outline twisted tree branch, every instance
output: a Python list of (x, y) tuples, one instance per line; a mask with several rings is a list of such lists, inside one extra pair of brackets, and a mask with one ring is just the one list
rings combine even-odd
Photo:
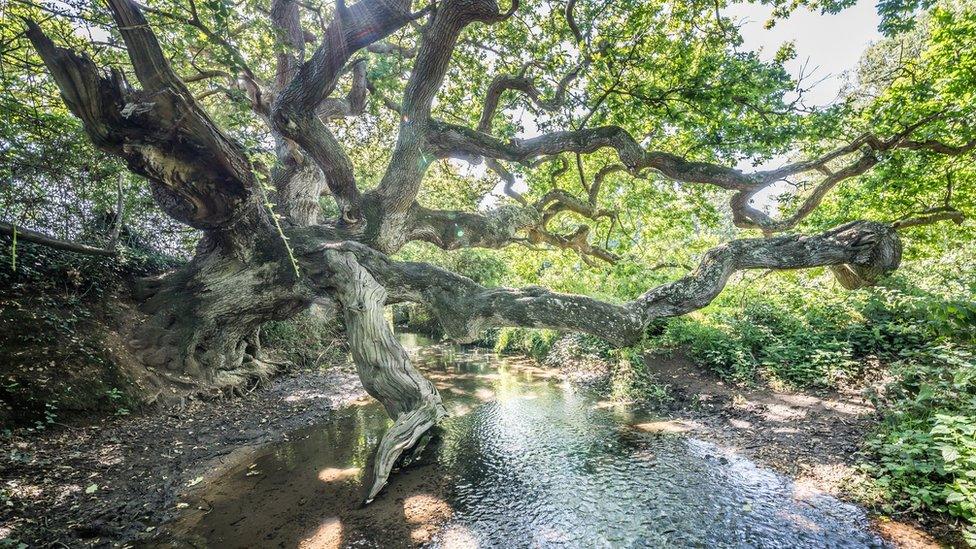
[(449, 336), (461, 341), (473, 341), (485, 328), (515, 326), (580, 331), (601, 337), (617, 345), (629, 345), (640, 339), (646, 326), (655, 319), (682, 315), (707, 305), (718, 295), (734, 272), (747, 269), (793, 269), (830, 266), (844, 287), (855, 288), (870, 285), (898, 267), (901, 255), (900, 239), (892, 226), (871, 221), (855, 221), (815, 235), (785, 235), (768, 238), (734, 240), (708, 251), (695, 271), (678, 280), (649, 290), (633, 301), (618, 305), (583, 296), (556, 293), (543, 288), (486, 288), (465, 277), (425, 263), (398, 262), (371, 248), (355, 242), (322, 245), (315, 233), (292, 233), (300, 260), (310, 274), (320, 270), (322, 249), (335, 249), (353, 254), (380, 284), (391, 292), (390, 301), (411, 301), (428, 304)]
[(414, 65), (405, 89), (400, 111), (402, 116), (396, 145), (386, 171), (377, 188), (371, 194), (379, 208), (397, 218), (411, 208), (419, 190), (422, 179), (432, 159), (425, 152), (425, 142), (428, 132), (432, 103), (437, 92), (441, 87), (461, 31), (467, 26), (475, 22), (492, 23), (506, 19), (518, 8), (518, 1), (514, 1), (507, 12), (501, 13), (496, 0), (447, 0), (439, 4), (431, 20), (424, 30)]
[[(860, 137), (851, 143), (815, 159), (790, 164), (781, 168), (750, 173), (708, 162), (692, 161), (670, 153), (643, 149), (626, 130), (618, 126), (609, 126), (551, 133), (528, 139), (502, 140), (477, 130), (441, 121), (431, 121), (428, 139), (430, 153), (438, 158), (455, 157), (484, 157), (526, 163), (538, 157), (563, 153), (589, 154), (605, 148), (615, 149), (624, 169), (635, 174), (644, 169), (652, 169), (677, 182), (705, 184), (736, 192), (731, 201), (735, 224), (743, 228), (759, 228), (767, 233), (780, 232), (790, 229), (816, 208), (829, 191), (840, 182), (865, 173), (879, 162), (879, 153), (899, 149), (924, 150), (947, 155), (964, 155), (976, 148), (976, 139), (961, 145), (952, 145), (933, 140), (918, 141), (909, 139), (910, 134), (938, 116), (929, 116), (884, 140), (870, 133)], [(748, 204), (754, 195), (777, 181), (809, 171), (817, 171), (827, 174), (797, 211), (787, 219), (776, 221)], [(830, 164), (859, 151), (861, 155), (837, 171), (830, 170)]]
[(342, 220), (352, 226), (362, 223), (361, 196), (356, 184), (352, 163), (341, 146), (317, 114), (319, 107), (335, 88), (344, 65), (356, 51), (384, 38), (416, 18), (409, 10), (409, 2), (405, 0), (363, 0), (350, 7), (340, 1), (335, 17), (327, 29), (321, 43), (309, 60), (302, 64), (295, 75), (276, 99), (272, 112), (272, 123), (281, 134), (299, 144), (320, 167), (340, 210)]

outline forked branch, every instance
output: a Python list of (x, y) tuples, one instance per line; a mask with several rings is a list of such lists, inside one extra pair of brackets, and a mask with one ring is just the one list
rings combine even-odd
[(511, 16), (519, 6), (518, 0), (513, 1), (509, 10), (501, 12), (496, 0), (448, 0), (439, 3), (429, 23), (425, 26), (412, 71), (406, 86), (400, 108), (401, 120), (397, 141), (385, 174), (372, 194), (380, 209), (400, 218), (412, 207), (427, 169), (432, 159), (425, 150), (434, 97), (442, 85), (461, 32), (467, 26), (476, 22), (492, 23), (504, 20)]
[(44, 61), (60, 90), (67, 106), (82, 122), (89, 137), (99, 149), (124, 159), (130, 170), (147, 178), (154, 198), (166, 213), (177, 220), (199, 229), (227, 228), (240, 220), (253, 206), (251, 199), (255, 183), (254, 169), (244, 149), (222, 131), (200, 107), (170, 67), (144, 17), (130, 0), (111, 0), (110, 5), (126, 44), (135, 72), (146, 91), (131, 90), (118, 71), (105, 76), (88, 57), (57, 46), (30, 20), (27, 35)]
[(389, 35), (418, 16), (409, 12), (410, 2), (405, 0), (362, 0), (351, 7), (340, 1), (337, 5), (335, 17), (328, 27), (320, 45), (309, 59), (301, 65), (297, 72), (275, 101), (272, 116), (273, 125), (284, 136), (299, 144), (320, 167), (340, 210), (342, 219), (346, 224), (355, 225), (362, 223), (361, 196), (356, 183), (351, 160), (318, 114), (321, 105), (333, 91), (345, 65), (353, 53)]

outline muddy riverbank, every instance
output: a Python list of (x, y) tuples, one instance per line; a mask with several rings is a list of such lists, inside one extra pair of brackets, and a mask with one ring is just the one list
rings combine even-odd
[(226, 400), (190, 401), (184, 409), (124, 417), (105, 417), (86, 424), (53, 427), (43, 433), (16, 433), (3, 441), (3, 451), (0, 455), (0, 487), (5, 501), (0, 502), (0, 543), (25, 544), (30, 547), (76, 547), (109, 546), (156, 537), (159, 526), (185, 510), (181, 494), (258, 448), (284, 440), (297, 429), (319, 423), (337, 409), (365, 396), (351, 366), (339, 365), (327, 370), (303, 370), (287, 373), (241, 397)]
[[(645, 357), (649, 368), (667, 388), (671, 400), (665, 404), (665, 413), (685, 431), (728, 448), (736, 453), (793, 479), (800, 490), (823, 492), (847, 501), (861, 501), (864, 478), (856, 465), (865, 458), (861, 453), (865, 441), (879, 421), (875, 408), (863, 390), (800, 392), (763, 387), (740, 387), (723, 382), (719, 377), (693, 363), (680, 353), (671, 354), (655, 354)], [(898, 547), (921, 549), (963, 545), (956, 529), (942, 517), (907, 516), (896, 519), (874, 516), (873, 526)]]

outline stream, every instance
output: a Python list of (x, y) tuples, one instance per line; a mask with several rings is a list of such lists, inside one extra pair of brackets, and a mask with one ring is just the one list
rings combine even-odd
[(400, 337), (420, 369), (437, 385), (452, 416), (443, 425), (441, 441), (427, 449), (425, 460), (394, 474), (387, 489), (370, 505), (361, 507), (363, 474), (378, 439), (390, 423), (378, 402), (366, 400), (336, 412), (324, 423), (289, 434), (285, 442), (261, 448), (200, 487), (187, 514), (168, 528), (180, 546), (223, 547), (392, 547), (418, 545), (444, 547), (886, 547), (861, 509), (826, 495), (797, 490), (791, 480), (688, 433), (648, 432), (634, 426), (657, 425), (658, 418), (623, 405), (604, 402), (524, 360), (498, 356), (482, 349), (436, 344), (409, 333)]

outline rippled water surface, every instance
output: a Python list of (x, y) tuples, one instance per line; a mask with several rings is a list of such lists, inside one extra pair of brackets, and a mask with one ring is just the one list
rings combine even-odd
[(327, 423), (291, 434), (287, 443), (259, 450), (205, 488), (200, 509), (175, 526), (185, 542), (216, 547), (389, 547), (421, 543), (444, 547), (884, 547), (860, 509), (824, 495), (797, 492), (790, 480), (688, 435), (646, 433), (632, 426), (652, 420), (624, 407), (608, 405), (550, 378), (545, 371), (505, 361), (483, 351), (431, 345), (408, 337), (424, 371), (437, 384), (454, 415), (444, 426), (441, 443), (431, 449), (429, 461), (392, 476), (390, 487), (372, 505), (360, 508), (361, 483), (367, 459), (388, 421), (378, 405), (370, 403), (342, 411)]

